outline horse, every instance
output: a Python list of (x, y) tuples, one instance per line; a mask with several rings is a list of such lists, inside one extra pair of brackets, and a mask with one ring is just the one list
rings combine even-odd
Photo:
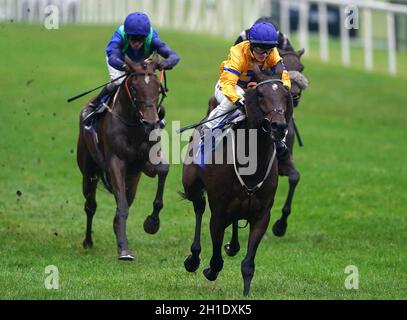
[(107, 112), (100, 115), (93, 133), (86, 130), (81, 115), (79, 122), (79, 135), (77, 147), (77, 163), (82, 174), (82, 185), (85, 202), (84, 208), (87, 217), (85, 238), (82, 245), (86, 249), (93, 247), (92, 234), (92, 223), (97, 207), (95, 195), (98, 182), (100, 178), (105, 186), (115, 197), (117, 208), (113, 223), (113, 229), (117, 240), (118, 260), (134, 261), (134, 256), (128, 245), (126, 230), (126, 223), (130, 208), (134, 200), (141, 173), (151, 177), (159, 176), (156, 196), (153, 205), (153, 213), (146, 218), (144, 225), (144, 231), (150, 234), (156, 233), (160, 227), (159, 213), (163, 207), (163, 193), (165, 182), (170, 166), (158, 155), (161, 160), (153, 165), (149, 160), (149, 151), (155, 142), (149, 140), (149, 134), (159, 129), (158, 100), (163, 88), (158, 77), (155, 73), (159, 59), (158, 54), (153, 54), (152, 59), (139, 63), (132, 62), (126, 55), (127, 76), (118, 88)]
[[(288, 124), (288, 128), (286, 138), (286, 142), (289, 152), (289, 156), (283, 159), (278, 159), (278, 170), (280, 176), (288, 176), (289, 186), (288, 194), (282, 210), (282, 215), (274, 224), (272, 228), (273, 234), (278, 237), (282, 237), (285, 235), (288, 225), (287, 220), (291, 212), (292, 202), (296, 188), (300, 179), (300, 174), (295, 165), (293, 159), (293, 150), (295, 138), (295, 129), (292, 117)], [(300, 101), (302, 90), (305, 90), (308, 86), (308, 81), (302, 74), (304, 66), (300, 60), (305, 51), (304, 49), (296, 51), (288, 51), (279, 49), (279, 53), (290, 75), (291, 83), (291, 87), (290, 91), (293, 99), (293, 107), (297, 107)], [(230, 256), (235, 256), (240, 250), (240, 246), (238, 238), (238, 220), (232, 223), (232, 234), (230, 242), (225, 245), (224, 248), (225, 252)], [(209, 99), (208, 115), (218, 104), (215, 97)]]
[[(209, 164), (203, 167), (191, 160), (194, 155), (193, 149), (197, 139), (201, 139), (200, 135), (196, 129), (191, 137), (186, 158), (183, 167), (182, 181), (184, 189), (183, 197), (193, 203), (195, 215), (195, 233), (190, 255), (184, 260), (184, 267), (189, 272), (195, 272), (200, 264), (201, 243), (200, 242), (202, 217), (206, 207), (205, 192), (206, 190), (211, 212), (210, 225), (213, 253), (210, 262), (210, 266), (203, 271), (205, 277), (210, 281), (214, 281), (223, 267), (222, 248), (225, 229), (231, 224), (240, 219), (246, 219), (250, 225), (250, 230), (247, 253), (241, 265), (241, 271), (244, 285), (243, 296), (249, 295), (251, 282), (255, 271), (255, 257), (258, 246), (268, 227), (270, 215), (278, 182), (278, 170), (274, 139), (283, 139), (292, 111), (292, 105), (290, 105), (288, 91), (281, 80), (281, 74), (272, 76), (264, 74), (255, 64), (254, 72), (258, 80), (257, 86), (247, 90), (245, 97), (246, 121), (239, 123), (235, 129), (242, 129), (245, 134), (245, 147), (237, 144), (235, 152), (241, 151), (251, 144), (256, 144), (257, 152), (249, 157), (255, 156), (257, 168), (253, 174), (242, 177), (239, 173), (239, 165), (236, 161), (233, 151), (233, 163)], [(250, 130), (258, 128), (256, 141), (247, 138)], [(224, 153), (223, 159), (227, 158), (227, 152), (228, 148), (223, 145), (220, 151)], [(232, 139), (232, 146), (236, 143)]]

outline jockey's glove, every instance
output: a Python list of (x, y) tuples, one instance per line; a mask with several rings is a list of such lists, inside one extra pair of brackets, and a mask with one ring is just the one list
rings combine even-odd
[(168, 70), (172, 68), (170, 67), (169, 63), (166, 60), (162, 60), (158, 62), (157, 67), (160, 71), (164, 69)]

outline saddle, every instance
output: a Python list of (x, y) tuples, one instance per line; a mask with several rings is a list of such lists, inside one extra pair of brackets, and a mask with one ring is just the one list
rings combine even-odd
[(210, 130), (211, 129), (204, 129), (204, 126), (200, 126), (199, 131), (201, 139), (197, 140), (194, 146), (194, 150), (198, 150), (194, 154), (194, 163), (198, 164), (202, 168), (204, 168), (207, 161), (212, 154), (218, 147), (223, 140), (238, 124), (242, 122), (246, 119), (246, 115), (237, 109), (235, 112), (228, 115), (216, 126)]

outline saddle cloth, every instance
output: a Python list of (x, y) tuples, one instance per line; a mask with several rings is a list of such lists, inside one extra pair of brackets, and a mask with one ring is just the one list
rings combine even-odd
[(243, 121), (247, 117), (240, 110), (236, 110), (235, 112), (225, 117), (218, 125), (211, 129), (204, 130), (201, 134), (201, 139), (195, 140), (193, 148), (194, 152), (193, 162), (198, 165), (202, 168), (206, 168), (205, 167), (213, 153), (217, 148), (220, 144), (224, 137), (228, 135), (231, 130), (239, 123)]

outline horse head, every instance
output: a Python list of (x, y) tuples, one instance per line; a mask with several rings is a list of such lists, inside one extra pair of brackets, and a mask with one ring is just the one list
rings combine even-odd
[(266, 134), (270, 134), (273, 140), (280, 140), (284, 138), (288, 125), (289, 120), (292, 115), (292, 101), (288, 90), (284, 85), (281, 79), (281, 74), (273, 74), (273, 75), (262, 72), (255, 63), (253, 69), (258, 82), (256, 86), (247, 90), (245, 97), (246, 105), (246, 112), (250, 128), (254, 128), (259, 129)]
[(158, 112), (157, 114), (160, 92), (161, 94), (161, 85), (158, 77), (155, 72), (159, 61), (159, 56), (155, 53), (152, 58), (141, 62), (133, 62), (129, 57), (125, 56), (126, 67), (129, 74), (125, 81), (125, 87), (129, 98), (131, 102), (131, 107), (136, 109), (139, 119), (147, 130), (148, 132), (158, 127), (159, 121)]
[(286, 51), (280, 49), (279, 52), (289, 73), (291, 81), (291, 91), (293, 98), (294, 106), (298, 105), (303, 90), (307, 88), (309, 83), (306, 77), (302, 73), (304, 69), (304, 66), (301, 61), (301, 57), (305, 52), (305, 48), (298, 51)]

